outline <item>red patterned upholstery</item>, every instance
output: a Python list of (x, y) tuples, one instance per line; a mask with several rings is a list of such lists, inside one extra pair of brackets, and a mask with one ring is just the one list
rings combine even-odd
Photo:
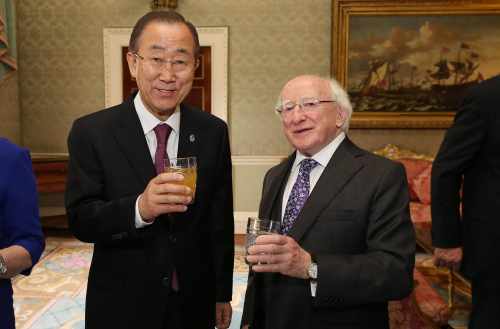
[(426, 180), (430, 175), (433, 158), (425, 155), (416, 153), (412, 151), (403, 149), (391, 144), (387, 144), (384, 148), (373, 151), (374, 153), (402, 163), (405, 168), (408, 182), (410, 198), (411, 201), (420, 201), (429, 204), (430, 202), (430, 184), (430, 180)]
[(431, 225), (431, 208), (430, 204), (426, 204), (419, 202), (410, 202), (410, 210), (412, 222), (415, 224), (419, 224), (420, 226), (424, 226), (429, 229), (430, 229)]
[[(373, 152), (402, 163), (405, 168), (407, 176), (410, 196), (410, 210), (411, 218), (418, 236), (426, 239), (430, 245), (431, 214), (430, 183), (433, 158), (407, 150), (401, 149), (394, 145), (388, 145), (382, 149)], [(409, 298), (414, 298), (415, 303), (418, 307), (419, 311), (430, 325), (436, 327), (447, 323), (452, 313), (446, 302), (429, 283), (422, 273), (416, 268), (414, 272), (415, 288), (411, 296), (401, 301), (403, 305), (410, 302)], [(420, 328), (417, 320), (406, 321), (408, 324), (408, 328)], [(405, 314), (401, 314), (401, 322), (406, 317), (411, 317), (411, 315)]]
[(411, 295), (401, 300), (397, 301), (390, 301), (388, 307), (389, 313), (390, 329), (438, 329), (437, 325), (433, 324), (431, 320), (426, 318), (421, 312), (416, 304), (415, 299), (415, 293), (412, 293)]
[(430, 192), (431, 194), (431, 176), (432, 164), (429, 164), (423, 171), (414, 178), (413, 178), (411, 186), (420, 202), (429, 206), (431, 202)]
[(399, 162), (400, 162), (404, 165), (407, 177), (409, 189), (410, 197), (410, 201), (419, 201), (419, 195), (417, 191), (418, 186), (416, 184), (416, 178), (420, 177), (421, 173), (425, 171), (433, 164), (429, 161), (421, 159), (416, 159), (405, 158), (401, 159), (394, 159)]

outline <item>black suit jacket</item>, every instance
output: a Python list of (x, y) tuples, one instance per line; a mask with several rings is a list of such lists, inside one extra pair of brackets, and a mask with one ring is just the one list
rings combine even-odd
[(214, 328), (215, 302), (231, 301), (234, 246), (234, 224), (232, 202), (231, 162), (227, 126), (222, 120), (201, 111), (181, 105), (180, 134), (177, 156), (196, 156), (198, 164), (196, 198), (185, 213), (161, 216), (151, 225), (136, 230), (134, 222), (136, 199), (156, 173), (133, 102), (132, 97), (120, 105), (75, 120), (68, 138), (70, 156), (66, 203), (70, 229), (78, 239), (95, 244), (88, 282), (86, 305), (86, 328), (161, 328), (167, 300), (170, 292), (172, 269), (176, 268), (182, 296), (185, 301), (183, 319), (186, 328)]
[[(485, 271), (489, 271), (494, 268), (499, 269), (500, 257), (500, 222), (499, 218), (500, 206), (500, 75), (498, 77), (485, 81), (470, 90), (455, 118), (454, 124), (448, 129), (432, 167), (432, 191), (431, 195), (432, 215), (432, 237), (434, 246), (444, 248), (463, 246), (464, 255), (463, 264), (463, 272), (471, 278)], [(460, 215), (460, 190), (462, 186), (462, 213)]]
[[(406, 297), (412, 288), (415, 242), (414, 231), (410, 220), (408, 204), (409, 198), (404, 169), (401, 165), (359, 149), (347, 137), (337, 149), (321, 176), (290, 232), (290, 236), (296, 240), (302, 248), (316, 256), (318, 267), (317, 297), (311, 298), (310, 281), (274, 274), (260, 274), (250, 273), (242, 324), (251, 324), (251, 328), (265, 329), (366, 328), (388, 328), (387, 300)], [(265, 177), (259, 213), (261, 217), (281, 220), (281, 209), (283, 190), (295, 157), (294, 153), (284, 162), (268, 171)]]

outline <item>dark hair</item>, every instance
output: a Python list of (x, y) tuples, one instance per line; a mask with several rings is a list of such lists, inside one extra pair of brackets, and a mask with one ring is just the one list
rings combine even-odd
[(188, 28), (193, 38), (194, 44), (194, 55), (196, 60), (199, 56), (200, 50), (200, 46), (198, 34), (195, 27), (192, 23), (188, 21), (180, 14), (174, 11), (169, 10), (167, 11), (157, 10), (159, 11), (152, 11), (146, 14), (139, 19), (135, 25), (131, 34), (128, 48), (130, 52), (137, 52), (138, 48), (138, 41), (143, 31), (148, 24), (154, 22), (161, 22), (169, 24), (185, 24)]

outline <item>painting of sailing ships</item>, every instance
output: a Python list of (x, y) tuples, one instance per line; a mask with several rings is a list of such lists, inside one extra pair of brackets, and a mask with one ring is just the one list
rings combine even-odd
[(390, 112), (419, 113), (452, 112), (456, 111), (466, 89), (500, 73), (500, 15), (487, 15), (458, 15), (352, 16), (349, 22), (348, 61), (347, 88), (356, 112)]

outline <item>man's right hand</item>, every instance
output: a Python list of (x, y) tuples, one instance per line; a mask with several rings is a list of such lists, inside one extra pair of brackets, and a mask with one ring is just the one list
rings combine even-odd
[(151, 180), (144, 191), (141, 195), (138, 203), (139, 213), (145, 222), (151, 222), (160, 215), (168, 213), (184, 212), (187, 210), (187, 206), (192, 200), (190, 188), (184, 185), (179, 184), (184, 178), (181, 174), (173, 173), (162, 173)]
[(463, 255), (461, 246), (456, 248), (435, 248), (434, 253), (433, 259), (434, 263), (437, 267), (447, 267), (453, 270), (457, 271), (460, 267)]

